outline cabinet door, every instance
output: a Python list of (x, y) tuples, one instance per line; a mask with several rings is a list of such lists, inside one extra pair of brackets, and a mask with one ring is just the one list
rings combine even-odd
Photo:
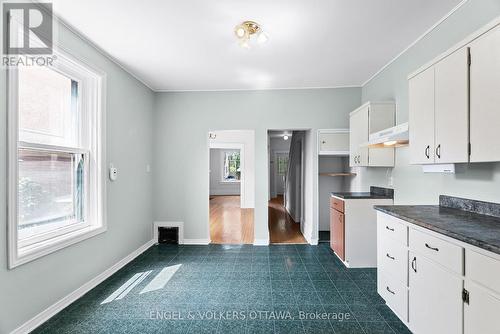
[(343, 260), (345, 260), (345, 246), (344, 241), (345, 243), (344, 228), (344, 216), (345, 215), (334, 209), (331, 209), (330, 213), (331, 245), (332, 250)]
[(410, 163), (415, 164), (430, 164), (434, 163), (434, 68), (433, 66), (409, 80), (409, 119)]
[(465, 288), (469, 293), (469, 303), (464, 303), (464, 334), (475, 334), (479, 333), (484, 334), (491, 334), (498, 333), (500, 328), (500, 299), (475, 283), (470, 282), (466, 282)]
[(500, 27), (497, 27), (472, 43), (470, 46), (471, 57), (470, 78), (470, 133), (471, 151), (470, 162), (500, 161), (500, 146), (498, 143), (500, 124), (500, 96), (499, 92), (500, 82)]
[(350, 116), (350, 166), (368, 166), (368, 147), (361, 147), (360, 145), (368, 142), (368, 117), (369, 107), (367, 106), (359, 110)]
[(465, 163), (469, 161), (468, 147), (469, 141), (469, 98), (468, 100), (469, 81), (468, 58), (469, 52), (469, 48), (463, 48), (445, 58), (435, 65), (435, 163)]
[(414, 252), (410, 252), (409, 263), (409, 325), (413, 333), (420, 334), (439, 334), (443, 333), (452, 334), (457, 334), (462, 333), (462, 304), (461, 294), (463, 287), (463, 282), (460, 276), (454, 274), (449, 272), (442, 267), (421, 256)]
[(337, 132), (319, 132), (319, 154), (346, 154), (350, 150), (349, 143), (349, 134), (348, 130), (340, 130)]

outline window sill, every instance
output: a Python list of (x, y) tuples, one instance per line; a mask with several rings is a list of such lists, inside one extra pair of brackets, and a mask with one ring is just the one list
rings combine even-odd
[(56, 237), (17, 249), (9, 257), (9, 269), (11, 269), (39, 258), (64, 248), (100, 234), (107, 230), (106, 226), (89, 226), (84, 228)]
[(242, 182), (239, 180), (223, 180), (219, 182), (222, 184), (239, 184)]

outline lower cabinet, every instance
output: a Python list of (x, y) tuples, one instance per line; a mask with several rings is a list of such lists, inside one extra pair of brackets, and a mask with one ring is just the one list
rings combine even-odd
[[(415, 334), (500, 334), (500, 255), (478, 249), (440, 234), (417, 227), (406, 221), (378, 212), (377, 217), (378, 232), (377, 237), (377, 284), (378, 292), (388, 305), (408, 327)], [(405, 259), (405, 266), (400, 259)]]
[(475, 334), (479, 333), (484, 334), (498, 334), (500, 331), (500, 299), (484, 288), (472, 282), (465, 282), (465, 288), (468, 293), (468, 300), (464, 304), (464, 334)]
[(331, 241), (331, 247), (341, 260), (345, 261), (345, 235), (344, 214), (340, 212), (333, 208), (330, 208), (330, 219)]
[(441, 266), (416, 253), (410, 251), (409, 258), (410, 263), (409, 278), (409, 322), (410, 328), (414, 333), (437, 334), (445, 333), (454, 334), (462, 333), (462, 298), (463, 282), (461, 277), (455, 274), (450, 272)]

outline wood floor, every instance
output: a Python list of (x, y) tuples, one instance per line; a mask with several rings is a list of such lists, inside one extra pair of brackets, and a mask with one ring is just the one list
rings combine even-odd
[(269, 201), (268, 210), (269, 221), (270, 241), (272, 243), (304, 244), (307, 243), (300, 230), (300, 224), (295, 223), (292, 218), (285, 209), (283, 205), (283, 196), (279, 196)]
[(240, 209), (240, 196), (210, 196), (210, 232), (211, 242), (217, 244), (253, 244), (254, 240), (254, 209)]

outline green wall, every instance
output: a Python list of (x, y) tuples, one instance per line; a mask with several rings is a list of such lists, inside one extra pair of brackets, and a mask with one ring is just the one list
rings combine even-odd
[[(255, 239), (268, 239), (267, 219), (268, 179), (267, 152), (267, 129), (312, 129), (311, 148), (316, 153), (316, 131), (320, 128), (348, 128), (348, 113), (360, 105), (361, 88), (343, 88), (336, 89), (205, 92), (161, 93), (156, 94), (155, 116), (153, 133), (155, 134), (154, 213), (155, 220), (164, 221), (183, 221), (185, 225), (185, 239), (208, 239), (208, 189), (209, 185), (208, 172), (208, 131), (213, 130), (255, 130), (255, 200)], [(313, 207), (310, 212), (308, 224), (314, 225), (317, 215), (317, 178), (313, 178), (312, 185)], [(317, 173), (317, 161), (315, 158), (312, 165), (313, 173)]]
[(119, 179), (113, 183), (107, 182), (107, 232), (20, 266), (12, 270), (7, 270), (6, 221), (6, 188), (6, 137), (7, 123), (6, 96), (6, 72), (3, 68), (0, 72), (0, 172), (0, 259), (0, 333), (8, 333), (95, 277), (151, 239), (152, 205), (152, 173), (146, 173), (146, 165), (152, 161), (152, 129), (153, 92), (133, 78), (114, 63), (62, 26), (59, 26), (58, 42), (73, 54), (84, 59), (93, 66), (107, 73), (106, 111), (107, 115), (107, 163), (113, 163), (119, 170)]
[[(363, 101), (395, 100), (397, 104), (397, 124), (408, 121), (408, 85), (407, 78), (409, 74), (465, 38), (500, 15), (500, 0), (470, 0), (450, 17), (363, 87), (362, 97)], [(452, 175), (440, 174), (423, 174), (421, 166), (409, 166), (409, 148), (396, 148), (396, 166), (392, 172), (395, 191), (395, 203), (400, 204), (436, 204), (440, 194), (445, 194), (488, 201), (500, 202), (500, 163), (457, 164), (457, 173)], [(371, 185), (388, 186), (390, 173), (384, 168), (355, 168), (363, 173), (362, 179), (354, 179), (351, 185), (353, 189), (366, 189)]]

